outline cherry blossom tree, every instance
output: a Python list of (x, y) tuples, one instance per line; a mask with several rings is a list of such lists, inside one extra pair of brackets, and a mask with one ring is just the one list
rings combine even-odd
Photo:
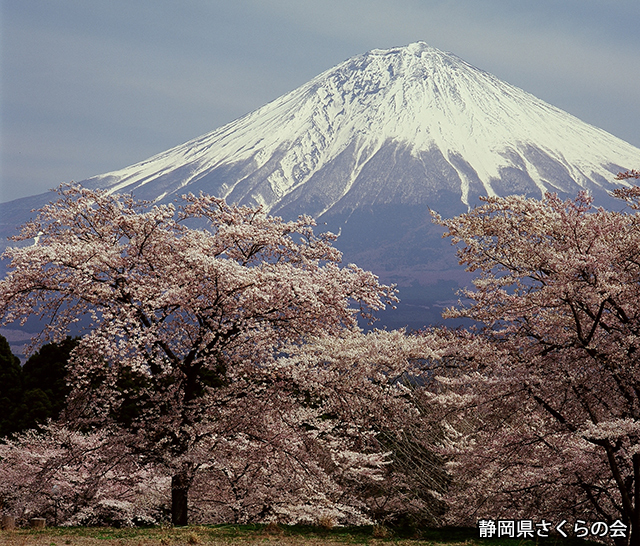
[[(616, 177), (616, 180), (640, 179), (640, 171), (633, 169), (622, 173), (623, 172), (619, 173)], [(628, 192), (628, 190), (622, 190), (622, 193)], [(633, 192), (635, 191), (633, 188), (629, 189)]]
[(371, 319), (371, 312), (395, 300), (392, 289), (379, 284), (375, 276), (354, 266), (339, 267), (340, 253), (332, 246), (333, 234), (313, 235), (314, 222), (306, 216), (290, 223), (263, 214), (259, 208), (229, 206), (221, 199), (204, 195), (184, 197), (178, 205), (154, 205), (126, 196), (63, 185), (57, 201), (42, 208), (36, 219), (24, 225), (16, 241), (34, 240), (33, 245), (9, 248), (4, 256), (11, 260), (7, 277), (0, 282), (0, 316), (3, 322), (24, 321), (31, 314), (48, 319), (38, 342), (63, 339), (72, 325), (86, 318), (91, 322), (71, 361), (69, 380), (73, 389), (65, 418), (87, 429), (111, 423), (123, 427), (136, 438), (136, 448), (147, 463), (166, 470), (171, 477), (173, 524), (187, 524), (189, 488), (218, 438), (238, 436), (244, 421), (233, 408), (242, 400), (258, 395), (262, 386), (269, 384), (272, 366), (285, 347), (299, 345), (312, 336), (334, 335), (356, 326), (358, 313)]
[[(430, 381), (435, 363), (439, 362), (439, 337), (432, 335), (408, 335), (402, 330), (395, 331), (375, 330), (366, 334), (348, 329), (339, 335), (312, 339), (277, 362), (277, 373), (287, 377), (286, 383), (301, 398), (297, 406), (306, 410), (306, 416), (298, 418), (322, 445), (344, 446), (328, 453), (332, 456), (325, 463), (340, 471), (329, 472), (339, 486), (345, 505), (360, 506), (377, 521), (389, 523), (411, 520), (421, 524), (436, 525), (442, 522), (443, 504), (441, 500), (449, 482), (442, 460), (435, 452), (435, 446), (441, 442), (438, 424), (432, 421), (426, 426), (428, 419), (421, 395), (422, 385)], [(362, 453), (369, 454), (369, 459), (362, 457)]]
[(84, 433), (71, 430), (60, 424), (48, 423), (40, 431), (30, 430), (4, 439), (0, 446), (0, 499), (6, 512), (13, 514), (24, 524), (32, 517), (46, 517), (51, 524), (131, 526), (137, 524), (147, 525), (159, 523), (163, 518), (163, 506), (167, 506), (170, 493), (170, 480), (154, 473), (141, 465), (140, 461), (127, 444), (128, 436), (105, 429)]
[(193, 487), (193, 502), (201, 520), (243, 523), (251, 521), (276, 521), (284, 523), (316, 523), (319, 519), (344, 524), (359, 524), (408, 518), (431, 523), (439, 521), (443, 507), (439, 497), (447, 486), (442, 463), (433, 452), (434, 436), (424, 425), (424, 417), (416, 402), (408, 374), (415, 380), (430, 369), (426, 355), (433, 356), (429, 338), (408, 336), (402, 331), (374, 331), (367, 334), (355, 329), (346, 329), (337, 335), (308, 338), (304, 344), (292, 344), (273, 364), (259, 384), (244, 384), (241, 390), (250, 396), (234, 396), (232, 401), (234, 420), (218, 419), (215, 424), (219, 431), (206, 451), (211, 456), (196, 477)]
[[(631, 205), (632, 210), (612, 212), (593, 207), (590, 195), (581, 192), (575, 200), (563, 201), (549, 193), (542, 201), (515, 196), (484, 198), (485, 204), (451, 220), (438, 219), (454, 242), (463, 244), (459, 251), (460, 261), (479, 276), (474, 282), (475, 290), (464, 290), (465, 301), (444, 316), (471, 318), (480, 324), (476, 333), (442, 333), (442, 361), (451, 365), (440, 373), (439, 392), (424, 393), (434, 407), (446, 407), (442, 414), (451, 427), (449, 453), (453, 457), (450, 469), (458, 479), (457, 500), (466, 498), (457, 513), (468, 520), (494, 516), (569, 519), (573, 517), (625, 524), (630, 532), (629, 544), (640, 545), (640, 218), (637, 187), (613, 192)], [(449, 493), (456, 500), (456, 486)], [(622, 177), (636, 178), (632, 172)]]

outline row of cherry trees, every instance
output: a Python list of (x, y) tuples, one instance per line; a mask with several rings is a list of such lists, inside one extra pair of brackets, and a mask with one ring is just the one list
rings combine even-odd
[[(482, 325), (474, 332), (459, 332), (454, 343), (445, 342), (444, 360), (454, 363), (439, 380), (450, 412), (445, 417), (459, 437), (450, 446), (451, 459), (461, 477), (448, 492), (450, 502), (456, 505), (459, 517), (473, 519), (490, 514), (496, 518), (530, 518), (531, 514), (550, 517), (622, 523), (630, 533), (630, 544), (640, 544), (640, 256), (640, 188), (634, 187), (613, 192), (630, 206), (631, 212), (612, 212), (592, 207), (592, 200), (585, 192), (572, 201), (563, 202), (551, 194), (541, 201), (519, 197), (487, 198), (485, 205), (452, 220), (440, 220), (455, 243), (463, 243), (458, 255), (469, 270), (479, 273), (474, 289), (463, 292), (467, 303), (447, 311), (444, 316), (470, 318)], [(640, 173), (633, 171), (618, 176), (621, 180), (640, 177)], [(442, 403), (443, 395), (430, 394), (432, 401)]]
[[(0, 473), (22, 479), (5, 501), (32, 511), (47, 495), (25, 494), (43, 483), (70, 492), (55, 504), (86, 520), (111, 506), (115, 484), (126, 489), (129, 514), (148, 513), (163, 487), (171, 490), (171, 518), (174, 524), (186, 524), (188, 516), (229, 521), (305, 521), (323, 514), (337, 521), (362, 522), (410, 512), (425, 521), (473, 524), (478, 518), (576, 518), (620, 522), (630, 531), (630, 545), (640, 545), (640, 366), (637, 359), (640, 321), (640, 190), (632, 188), (615, 192), (631, 207), (626, 213), (595, 209), (588, 194), (565, 202), (550, 194), (542, 201), (518, 197), (487, 198), (484, 205), (449, 221), (436, 217), (459, 248), (460, 261), (479, 276), (461, 304), (445, 315), (473, 319), (478, 326), (470, 330), (432, 329), (410, 335), (402, 331), (359, 331), (356, 319), (396, 301), (394, 290), (353, 265), (341, 268), (330, 234), (315, 236), (311, 218), (287, 222), (207, 196), (187, 196), (180, 205), (152, 206), (128, 197), (64, 186), (59, 199), (23, 228), (20, 240), (35, 239), (35, 244), (7, 250), (12, 269), (0, 286), (0, 313), (6, 322), (37, 314), (50, 319), (41, 340), (60, 339), (80, 316), (90, 316), (91, 324), (68, 366), (72, 391), (61, 423), (48, 426), (43, 435), (24, 435), (0, 444)], [(102, 480), (71, 500), (84, 486), (67, 486), (60, 475), (87, 471), (66, 461), (78, 444), (96, 455)], [(21, 450), (37, 460), (58, 461), (56, 474), (35, 461), (29, 471), (15, 463)], [(41, 457), (46, 442), (58, 455)], [(76, 444), (55, 439), (75, 434)], [(620, 178), (638, 178), (634, 170)]]

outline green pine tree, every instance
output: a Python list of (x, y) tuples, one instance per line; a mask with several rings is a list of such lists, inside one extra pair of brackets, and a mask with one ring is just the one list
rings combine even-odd
[(65, 406), (67, 396), (70, 390), (66, 382), (66, 367), (71, 352), (78, 343), (78, 338), (67, 337), (63, 342), (46, 344), (28, 359), (22, 370), (23, 376), (23, 402), (25, 406), (25, 411), (22, 418), (21, 429), (34, 428), (50, 419), (57, 419)]
[(19, 359), (12, 352), (9, 344), (5, 337), (0, 335), (0, 438), (20, 430), (20, 412), (22, 404), (23, 394), (23, 381), (22, 370)]

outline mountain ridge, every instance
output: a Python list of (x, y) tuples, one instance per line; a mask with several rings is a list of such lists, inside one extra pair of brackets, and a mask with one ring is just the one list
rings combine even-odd
[[(129, 167), (85, 180), (84, 185), (134, 193), (162, 201), (190, 189), (206, 191), (239, 203), (264, 206), (265, 211), (291, 216), (303, 211), (317, 217), (360, 207), (364, 194), (378, 193), (377, 203), (429, 203), (438, 191), (456, 194), (461, 205), (470, 206), (483, 194), (524, 193), (540, 197), (546, 190), (570, 194), (582, 189), (609, 188), (616, 172), (632, 167), (631, 158), (640, 155), (640, 150), (602, 130), (589, 125), (449, 53), (444, 53), (420, 41), (407, 46), (385, 50), (375, 49), (342, 62), (284, 96), (216, 130)], [(414, 165), (394, 177), (409, 176), (411, 188), (393, 187), (393, 179), (384, 180), (396, 192), (386, 196), (383, 188), (366, 183), (367, 165), (387, 162), (402, 154)]]

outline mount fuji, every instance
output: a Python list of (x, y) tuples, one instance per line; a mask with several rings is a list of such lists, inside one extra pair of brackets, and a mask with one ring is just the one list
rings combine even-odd
[(637, 166), (640, 156), (638, 149), (449, 54), (420, 42), (399, 48), (372, 51), (350, 59), (314, 78), (308, 83), (253, 112), (210, 133), (130, 167), (86, 180), (85, 185), (127, 192), (153, 200), (166, 200), (188, 191), (205, 191), (242, 204), (261, 204), (267, 212), (291, 216), (302, 212), (320, 217), (376, 205), (403, 204), (434, 206), (442, 201), (467, 208), (479, 195), (524, 194), (540, 197), (547, 191), (574, 194), (582, 188), (597, 192), (611, 187), (613, 175), (626, 167)]
[[(539, 198), (549, 191), (572, 197), (581, 189), (589, 190), (600, 204), (606, 205), (616, 172), (640, 167), (639, 149), (469, 64), (454, 55), (419, 42), (403, 47), (371, 51), (349, 59), (282, 97), (214, 131), (134, 165), (80, 182), (83, 186), (133, 194), (139, 198), (159, 202), (170, 201), (185, 193), (202, 191), (240, 204), (261, 205), (266, 212), (289, 218), (303, 213), (312, 215), (333, 231), (342, 231), (337, 243), (347, 259), (375, 272), (386, 282), (398, 282), (401, 300), (409, 303), (395, 315), (386, 315), (387, 326), (409, 325), (415, 327), (439, 320), (438, 305), (453, 298), (453, 289), (467, 279), (457, 266), (453, 250), (429, 221), (429, 207), (448, 217), (465, 211), (478, 202), (478, 196), (520, 194)], [(4, 236), (29, 217), (26, 211), (51, 197), (47, 194), (0, 204)]]

